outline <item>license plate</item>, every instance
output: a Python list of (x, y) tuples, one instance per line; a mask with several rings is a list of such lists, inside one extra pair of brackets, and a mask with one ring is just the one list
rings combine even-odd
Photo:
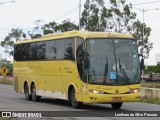
[(121, 101), (121, 97), (113, 97), (112, 100), (115, 101)]

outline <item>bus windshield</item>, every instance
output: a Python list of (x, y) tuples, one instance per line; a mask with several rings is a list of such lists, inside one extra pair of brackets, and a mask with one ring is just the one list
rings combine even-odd
[(87, 51), (89, 55), (90, 62), (89, 75), (89, 83), (92, 84), (99, 84), (118, 85), (122, 85), (135, 84), (140, 82), (140, 66), (138, 54), (138, 49), (136, 44), (136, 40), (130, 39), (88, 39), (87, 42)]

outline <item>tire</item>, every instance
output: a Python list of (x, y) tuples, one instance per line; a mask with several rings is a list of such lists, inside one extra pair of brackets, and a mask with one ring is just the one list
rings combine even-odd
[(80, 102), (77, 102), (76, 97), (76, 93), (74, 87), (70, 92), (69, 97), (70, 95), (70, 99), (71, 105), (73, 108), (79, 108), (81, 104)]
[(30, 100), (32, 99), (30, 94), (29, 93), (29, 89), (28, 84), (25, 84), (24, 89), (25, 99), (29, 101)]
[(31, 96), (33, 101), (35, 102), (39, 102), (40, 100), (40, 96), (37, 96), (36, 93), (36, 87), (34, 83), (31, 88)]
[(119, 102), (115, 103), (111, 103), (112, 108), (116, 109), (120, 109), (121, 108), (123, 103), (122, 102)]

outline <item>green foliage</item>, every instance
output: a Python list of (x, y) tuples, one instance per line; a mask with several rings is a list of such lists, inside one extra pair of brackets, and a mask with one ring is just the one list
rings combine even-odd
[[(141, 54), (143, 50), (144, 59), (149, 57), (149, 52), (152, 48), (153, 47), (153, 43), (150, 43), (148, 37), (150, 36), (151, 28), (146, 26), (144, 23), (144, 37), (143, 34), (142, 23), (138, 20), (136, 20), (136, 13), (132, 12), (132, 4), (127, 4), (126, 5), (125, 0), (110, 0), (110, 8), (109, 8), (105, 6), (105, 2), (102, 0), (86, 0), (85, 4), (84, 5), (84, 9), (82, 13), (81, 23), (81, 27), (89, 31), (110, 31), (114, 32), (127, 33), (132, 35), (139, 41), (137, 41)], [(144, 40), (141, 39), (145, 38), (144, 39)]]
[[(136, 40), (137, 38), (137, 43), (141, 53), (143, 53), (145, 59), (149, 57), (149, 53), (153, 46), (153, 43), (149, 42), (149, 38), (151, 30), (152, 29), (145, 24), (144, 25), (144, 37), (142, 28), (143, 24), (138, 20), (136, 18), (136, 13), (132, 11), (132, 4), (126, 4), (126, 0), (109, 0), (110, 7), (107, 7), (104, 1), (105, 0), (86, 0), (82, 14), (81, 21), (80, 19), (81, 28), (86, 30), (89, 31), (103, 31), (112, 32), (127, 33), (133, 35)], [(46, 24), (42, 25), (43, 21), (42, 20), (38, 20), (35, 22), (36, 26), (33, 30), (29, 31), (26, 35), (21, 29), (12, 29), (10, 33), (5, 37), (4, 41), (1, 42), (1, 46), (5, 48), (5, 53), (12, 56), (13, 54), (13, 47), (15, 42), (27, 37), (28, 36), (33, 39), (39, 38), (43, 35), (50, 34), (57, 32), (63, 32), (73, 30), (78, 30), (78, 26), (73, 22), (72, 23), (70, 19), (66, 19), (68, 20), (64, 20), (61, 24), (59, 24), (54, 21), (50, 22)]]
[(156, 88), (160, 88), (160, 83), (147, 83), (143, 82), (142, 84), (141, 82), (141, 87)]
[(145, 68), (145, 72), (148, 73), (160, 73), (160, 64), (158, 64), (155, 66), (151, 65), (153, 66), (148, 66)]
[(5, 78), (0, 78), (0, 84), (2, 84), (13, 85), (13, 79)]
[(72, 22), (71, 23), (70, 19), (66, 19), (68, 20), (64, 20), (61, 24), (59, 24), (55, 22), (54, 21), (44, 25), (42, 28), (43, 29), (43, 33), (44, 35), (49, 34), (51, 34), (57, 32), (62, 32), (74, 30), (78, 30), (78, 26)]
[(9, 61), (5, 60), (7, 59), (2, 59), (0, 62), (0, 68), (1, 66), (0, 70), (2, 67), (6, 67), (9, 71), (8, 75), (12, 75), (13, 73), (13, 64)]
[(70, 19), (66, 19), (68, 20), (65, 20), (62, 22), (63, 23), (57, 26), (57, 31), (65, 32), (65, 31), (78, 30), (78, 26), (71, 22)]
[(149, 103), (156, 104), (160, 105), (160, 100), (157, 98), (152, 98), (142, 97), (144, 98), (140, 98), (140, 102)]
[(51, 34), (58, 31), (58, 27), (57, 23), (53, 21), (54, 22), (51, 22), (47, 24), (46, 24), (42, 27), (43, 31), (44, 36), (45, 35), (48, 34)]
[(13, 56), (13, 50), (14, 44), (16, 41), (20, 41), (21, 39), (26, 37), (26, 34), (22, 31), (23, 30), (18, 28), (16, 29), (13, 28), (9, 34), (8, 32), (8, 34), (0, 44), (5, 50), (4, 52), (9, 56)]
[(105, 30), (107, 26), (106, 25), (106, 18), (111, 15), (107, 8), (104, 7), (104, 1), (102, 0), (95, 0), (89, 1), (91, 0), (86, 0), (86, 1), (84, 5), (84, 11), (82, 13), (81, 24), (81, 28), (82, 26), (85, 30), (92, 31), (103, 31)]
[[(2, 117), (0, 117), (0, 120), (10, 120), (8, 118)], [(1, 113), (0, 115), (1, 116)]]
[(29, 31), (28, 30), (28, 34), (32, 40), (33, 39), (34, 39), (42, 37), (42, 26), (41, 28), (43, 21), (39, 19), (40, 20), (36, 20), (35, 22), (35, 26), (36, 25), (33, 30)]
[(157, 73), (160, 73), (160, 64), (156, 65), (154, 70), (156, 70), (153, 72)]
[(142, 28), (143, 24), (144, 23), (142, 23), (138, 20), (135, 22), (134, 23), (131, 30), (131, 34), (132, 34), (134, 38), (138, 40), (137, 43), (140, 48), (140, 50), (141, 54), (143, 50), (144, 58), (148, 58), (149, 56), (149, 52), (153, 47), (153, 43), (149, 42), (149, 38), (151, 30), (151, 28), (146, 26), (145, 24), (144, 27), (144, 40), (141, 39), (143, 39), (142, 35), (143, 37), (143, 31), (142, 33), (143, 29), (142, 30), (143, 26)]
[(0, 46), (1, 46), (6, 49), (5, 50), (4, 52), (6, 53), (8, 57), (13, 56), (13, 51), (15, 42), (18, 41), (22, 40), (23, 39), (27, 37), (25, 36), (29, 36), (32, 39), (34, 39), (42, 37), (42, 35), (50, 34), (52, 33), (59, 32), (63, 32), (73, 30), (78, 30), (78, 26), (72, 22), (71, 23), (70, 19), (69, 19), (62, 21), (62, 24), (59, 24), (55, 22), (54, 21), (44, 25), (43, 26), (41, 25), (43, 21), (39, 20), (36, 21), (35, 24), (36, 22), (36, 27), (32, 30), (27, 32), (27, 34), (22, 31), (23, 30), (18, 28), (16, 29), (13, 28), (9, 34), (7, 35), (3, 41), (1, 41)]

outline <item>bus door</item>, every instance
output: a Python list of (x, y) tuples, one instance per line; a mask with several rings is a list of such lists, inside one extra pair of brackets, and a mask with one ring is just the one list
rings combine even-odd
[(76, 55), (77, 69), (78, 70), (79, 78), (81, 82), (81, 87), (80, 89), (83, 101), (83, 102), (87, 102), (88, 100), (88, 89), (87, 85), (88, 87), (87, 76), (87, 69), (84, 67), (82, 55), (83, 47), (84, 43), (83, 45), (83, 39), (81, 38), (76, 38)]

